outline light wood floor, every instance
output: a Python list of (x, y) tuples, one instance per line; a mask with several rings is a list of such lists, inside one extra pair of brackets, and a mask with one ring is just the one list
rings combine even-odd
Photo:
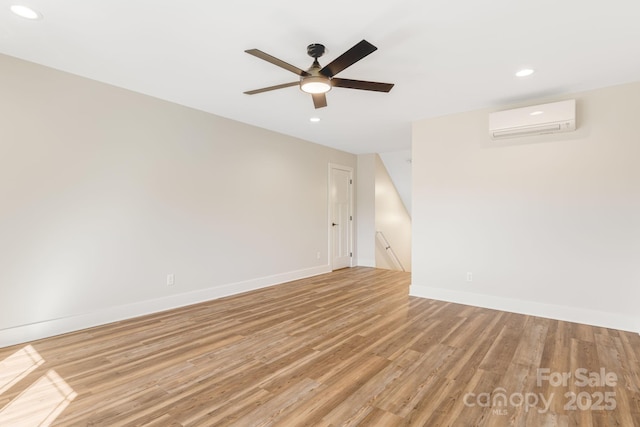
[[(381, 426), (640, 426), (640, 338), (637, 334), (417, 298), (408, 296), (409, 274), (369, 268), (353, 268), (201, 304), (21, 345), (0, 350), (0, 426), (29, 426), (48, 417), (57, 426), (220, 426), (297, 425), (322, 426), (362, 425)], [(604, 373), (609, 384), (582, 385), (582, 378)], [(543, 372), (556, 381), (564, 373), (571, 373), (566, 386), (540, 378)]]

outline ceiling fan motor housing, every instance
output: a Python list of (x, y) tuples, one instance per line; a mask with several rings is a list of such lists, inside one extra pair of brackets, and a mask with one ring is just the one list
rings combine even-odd
[(321, 44), (315, 43), (307, 46), (307, 52), (309, 56), (316, 59), (322, 56), (325, 52), (325, 46)]

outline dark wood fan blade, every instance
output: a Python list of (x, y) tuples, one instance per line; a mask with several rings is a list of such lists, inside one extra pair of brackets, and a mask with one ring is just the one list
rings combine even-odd
[(300, 76), (307, 76), (311, 74), (301, 69), (272, 56), (261, 51), (257, 49), (248, 49), (250, 50), (245, 50), (245, 52), (278, 66), (294, 73)]
[(299, 82), (289, 82), (291, 83), (286, 83), (278, 85), (263, 88), (244, 92), (244, 94), (246, 94), (251, 95), (269, 91), (288, 87), (299, 85)]
[(362, 40), (330, 63), (321, 69), (320, 73), (328, 77), (332, 77), (353, 64), (378, 49), (366, 40)]
[(394, 84), (355, 80), (335, 78), (330, 80), (334, 87), (338, 87), (354, 89), (373, 91), (384, 92), (389, 92), (393, 88)]
[(327, 106), (327, 102), (325, 93), (320, 93), (316, 94), (312, 94), (314, 105), (316, 109), (325, 107)]

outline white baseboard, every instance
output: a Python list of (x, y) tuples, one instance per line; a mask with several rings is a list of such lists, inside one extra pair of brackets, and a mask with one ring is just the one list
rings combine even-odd
[(509, 312), (559, 320), (640, 333), (640, 317), (629, 315), (586, 309), (575, 307), (548, 304), (532, 301), (527, 301), (482, 294), (471, 293), (431, 287), (419, 286), (411, 284), (410, 295), (420, 297), (492, 309)]
[(270, 286), (327, 273), (331, 271), (330, 266), (324, 265), (316, 267), (278, 274), (186, 293), (172, 295), (160, 298), (107, 308), (89, 313), (47, 320), (0, 330), (0, 347), (14, 345), (114, 322), (181, 307)]

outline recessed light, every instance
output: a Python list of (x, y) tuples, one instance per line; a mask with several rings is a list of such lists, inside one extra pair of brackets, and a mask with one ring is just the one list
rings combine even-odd
[(308, 120), (310, 120), (310, 122), (314, 122), (315, 123), (320, 121), (321, 119), (318, 117), (312, 117)]
[(23, 5), (11, 5), (10, 10), (16, 15), (26, 19), (33, 20), (37, 20), (42, 18), (41, 14), (33, 9)]
[(515, 73), (516, 76), (519, 77), (526, 77), (531, 75), (535, 72), (533, 69), (525, 68), (527, 69), (522, 69)]
[(535, 116), (540, 115), (544, 113), (543, 111), (534, 111), (530, 113), (531, 116)]

